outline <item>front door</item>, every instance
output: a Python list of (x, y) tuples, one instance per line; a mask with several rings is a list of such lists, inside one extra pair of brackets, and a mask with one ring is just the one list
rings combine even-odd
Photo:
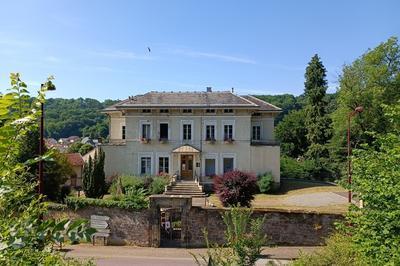
[(183, 180), (193, 180), (193, 155), (181, 155), (181, 176)]

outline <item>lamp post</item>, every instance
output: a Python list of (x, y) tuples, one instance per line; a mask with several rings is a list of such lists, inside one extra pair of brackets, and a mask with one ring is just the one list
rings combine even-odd
[[(41, 157), (43, 156), (44, 150), (44, 104), (45, 103), (41, 102), (41, 107), (40, 128), (40, 137), (39, 150), (39, 154), (40, 158), (38, 168), (39, 175), (38, 178), (39, 194), (43, 196), (43, 161)], [(56, 89), (56, 88), (52, 82), (50, 81), (49, 81), (44, 84), (41, 84), (42, 91), (45, 87), (46, 90), (51, 91), (57, 90)]]
[(355, 116), (357, 114), (362, 113), (364, 109), (362, 106), (357, 106), (353, 111), (348, 114), (348, 119), (347, 138), (347, 142), (348, 162), (348, 183), (349, 187), (348, 196), (348, 202), (351, 203), (352, 199), (351, 185), (352, 181), (351, 159), (351, 152), (350, 135), (351, 117)]

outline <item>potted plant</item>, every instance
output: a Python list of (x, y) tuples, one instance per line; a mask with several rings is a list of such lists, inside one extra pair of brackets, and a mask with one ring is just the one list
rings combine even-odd
[(225, 137), (224, 140), (225, 143), (233, 143), (234, 141), (234, 139), (232, 138)]
[(142, 136), (141, 141), (141, 142), (146, 144), (150, 142), (150, 139), (148, 138), (143, 138)]
[(216, 140), (214, 139), (216, 138), (206, 138), (206, 142), (209, 144), (214, 144)]

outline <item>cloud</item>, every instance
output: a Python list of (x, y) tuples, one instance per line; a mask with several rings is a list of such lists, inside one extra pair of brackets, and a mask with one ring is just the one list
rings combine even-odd
[(193, 57), (200, 58), (206, 58), (215, 59), (227, 62), (239, 63), (246, 64), (256, 64), (256, 61), (247, 58), (221, 54), (204, 52), (192, 51), (179, 49), (172, 51), (176, 54)]
[(119, 59), (138, 60), (154, 60), (154, 57), (153, 57), (149, 55), (139, 55), (132, 52), (127, 51), (123, 51), (115, 50), (113, 51), (103, 51), (91, 52), (92, 55), (105, 57)]

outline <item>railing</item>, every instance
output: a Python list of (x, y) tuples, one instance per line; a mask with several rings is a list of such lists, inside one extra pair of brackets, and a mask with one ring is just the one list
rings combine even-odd
[(276, 140), (251, 140), (251, 145), (254, 146), (279, 146), (280, 144), (280, 142)]

